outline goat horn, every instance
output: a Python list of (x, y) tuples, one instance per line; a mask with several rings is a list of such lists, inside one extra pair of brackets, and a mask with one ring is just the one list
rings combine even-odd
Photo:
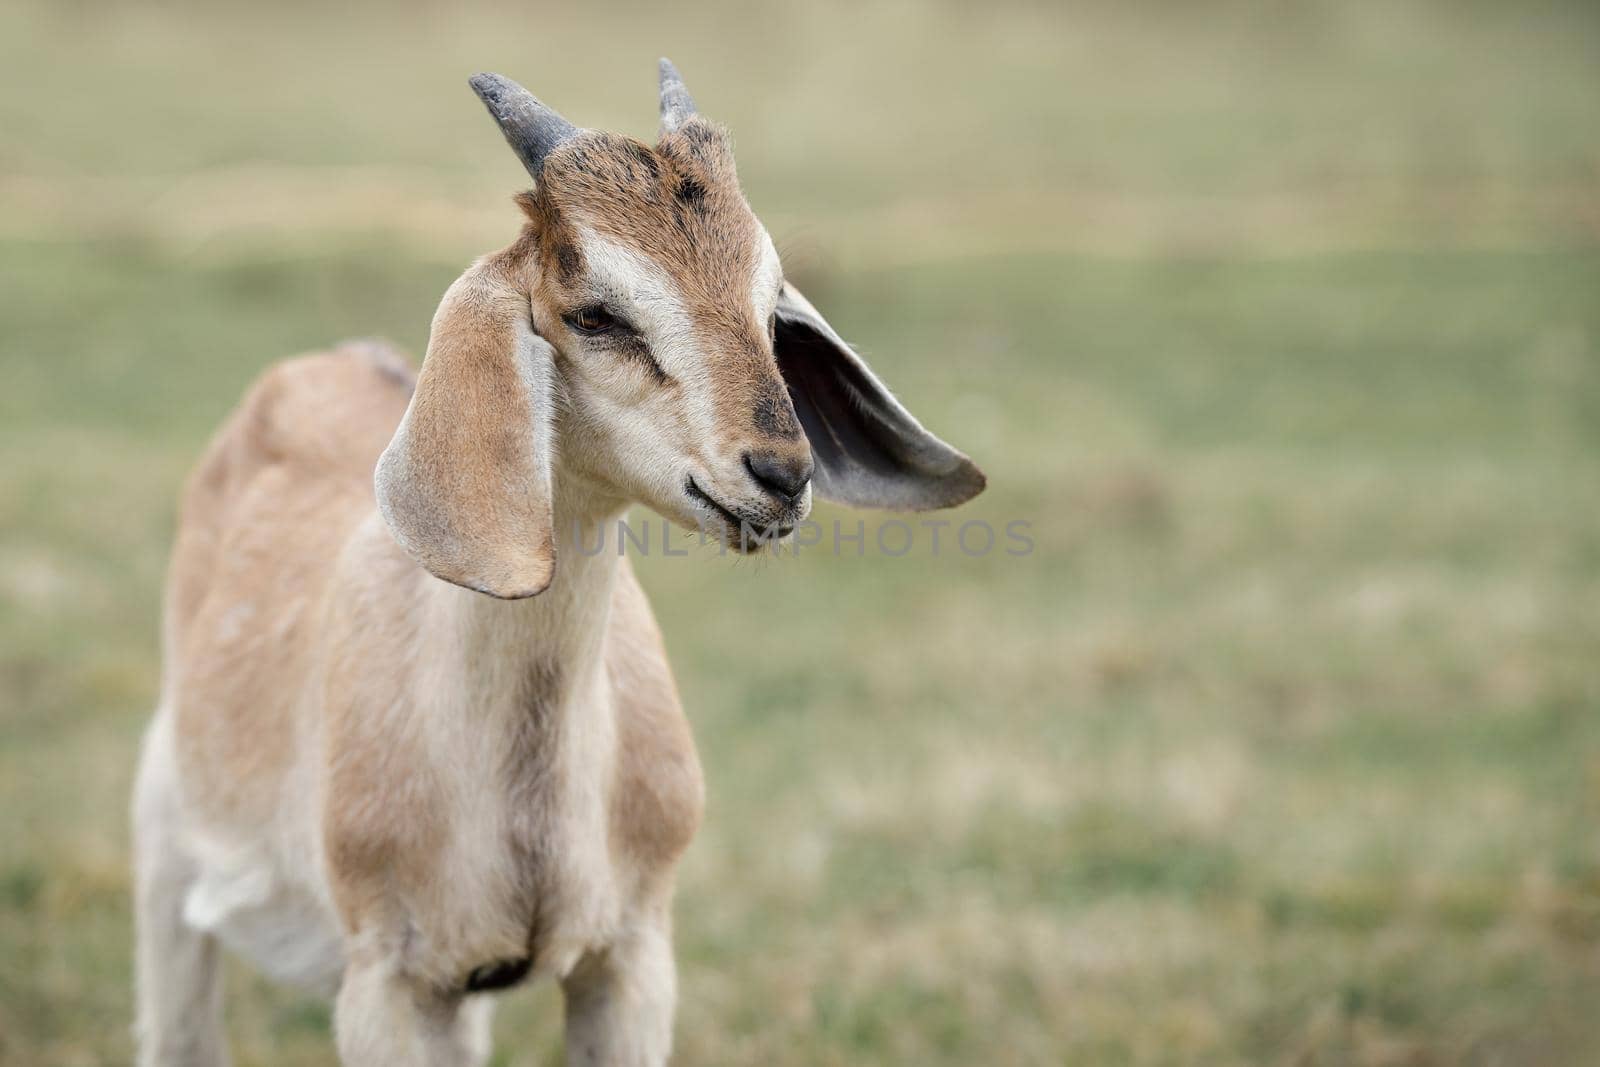
[(469, 84), (486, 106), (499, 125), (508, 143), (533, 177), (537, 179), (545, 160), (554, 149), (578, 133), (578, 129), (515, 82), (498, 74), (480, 72), (469, 79)]
[(696, 107), (686, 88), (681, 76), (670, 60), (664, 57), (659, 60), (661, 134), (665, 135), (676, 131), (683, 123), (696, 114)]

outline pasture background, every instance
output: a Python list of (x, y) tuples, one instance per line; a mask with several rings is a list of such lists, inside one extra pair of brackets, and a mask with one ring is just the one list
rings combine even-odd
[[(1348, 2), (1056, 6), (1048, 3), (627, 6), (100, 5), (13, 0), (0, 8), (0, 1064), (124, 1063), (130, 1010), (125, 801), (137, 739), (156, 692), (158, 595), (180, 479), (214, 426), (268, 361), (350, 336), (387, 335), (420, 355), (437, 296), (471, 257), (510, 240), (522, 173), (463, 80), (479, 68), (513, 75), (578, 123), (652, 135), (655, 56), (673, 56), (704, 110), (733, 127), (747, 192), (807, 291), (923, 419), (986, 466), (991, 490), (954, 518), (1032, 521), (1033, 556), (786, 559), (736, 565), (711, 554), (642, 561), (709, 773), (709, 815), (680, 879), (681, 1064), (1577, 1064), (1600, 1059), (1600, 135), (1600, 18), (1593, 5)], [(233, 968), (228, 1021), (240, 1065), (333, 1064), (326, 1009)], [(507, 998), (497, 1064), (557, 1062), (556, 997), (548, 988)]]

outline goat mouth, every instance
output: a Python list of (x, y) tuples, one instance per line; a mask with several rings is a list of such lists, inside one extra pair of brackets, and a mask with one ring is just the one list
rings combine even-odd
[(742, 516), (722, 504), (699, 486), (690, 475), (685, 482), (685, 494), (705, 511), (712, 513), (724, 522), (729, 541), (736, 540), (738, 548), (745, 552), (752, 552), (773, 540), (780, 539), (793, 532), (794, 524), (772, 525), (763, 525)]

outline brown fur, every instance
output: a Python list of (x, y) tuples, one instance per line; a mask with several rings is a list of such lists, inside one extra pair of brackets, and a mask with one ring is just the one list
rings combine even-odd
[(531, 396), (520, 379), (515, 357), (519, 333), (528, 334), (527, 294), (511, 267), (516, 261), (508, 256), (490, 259), (464, 274), (446, 295), (435, 321), (428, 359), (420, 375), (404, 429), (408, 448), (390, 450), (384, 459), (397, 467), (383, 472), (394, 495), (384, 506), (407, 512), (406, 547), (436, 576), (466, 587), (507, 597), (532, 596), (547, 587), (555, 570), (548, 446), (536, 439), (535, 404), (543, 407), (546, 421), (553, 397)]
[[(175, 705), (180, 768), (197, 803), (228, 818), (256, 819), (274, 799), (274, 787), (294, 752), (293, 723), (284, 703), (283, 679), (310, 675), (315, 659), (316, 615), (322, 610), (328, 575), (348, 533), (371, 508), (371, 466), (405, 409), (410, 386), (397, 383), (392, 372), (397, 353), (365, 344), (281, 364), (264, 374), (212, 442), (185, 489), (170, 575), (166, 619), (171, 688), (183, 696)], [(289, 639), (262, 643), (259, 635), (265, 621)]]
[[(752, 434), (766, 447), (787, 448), (800, 438), (798, 421), (774, 361), (767, 323), (755, 320), (749, 299), (749, 286), (761, 229), (740, 188), (727, 133), (698, 115), (662, 138), (655, 150), (621, 134), (589, 130), (551, 155), (536, 189), (517, 198), (530, 222), (523, 239), (536, 247), (541, 269), (537, 301), (556, 308), (583, 304), (581, 256), (571, 229), (580, 222), (607, 237), (633, 247), (677, 280), (691, 317), (712, 354), (717, 373), (713, 395), (721, 422), (733, 433)], [(555, 323), (540, 323), (542, 330), (553, 329)]]

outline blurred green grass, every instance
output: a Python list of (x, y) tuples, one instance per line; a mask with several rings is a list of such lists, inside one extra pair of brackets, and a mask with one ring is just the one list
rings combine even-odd
[[(581, 123), (649, 133), (655, 55), (674, 57), (706, 110), (733, 126), (747, 190), (809, 292), (921, 416), (984, 463), (992, 488), (958, 517), (1032, 521), (1033, 556), (801, 557), (736, 565), (711, 555), (643, 561), (711, 780), (708, 823), (685, 863), (678, 908), (681, 1063), (1578, 1064), (1600, 1057), (1600, 669), (1600, 23), (1589, 6), (1387, 3), (940, 6), (916, 4), (574, 8), (47, 5), (29, 0), (0, 9), (0, 1063), (122, 1063), (129, 1055), (126, 793), (137, 735), (155, 695), (158, 592), (182, 473), (249, 379), (271, 359), (354, 335), (386, 334), (419, 353), (437, 296), (470, 257), (509, 239), (520, 172), (462, 83), (473, 69), (504, 69)], [(325, 1009), (235, 969), (229, 1023), (240, 1064), (332, 1064)], [(511, 996), (500, 1019), (500, 1064), (550, 1064), (559, 1054), (554, 995)]]

